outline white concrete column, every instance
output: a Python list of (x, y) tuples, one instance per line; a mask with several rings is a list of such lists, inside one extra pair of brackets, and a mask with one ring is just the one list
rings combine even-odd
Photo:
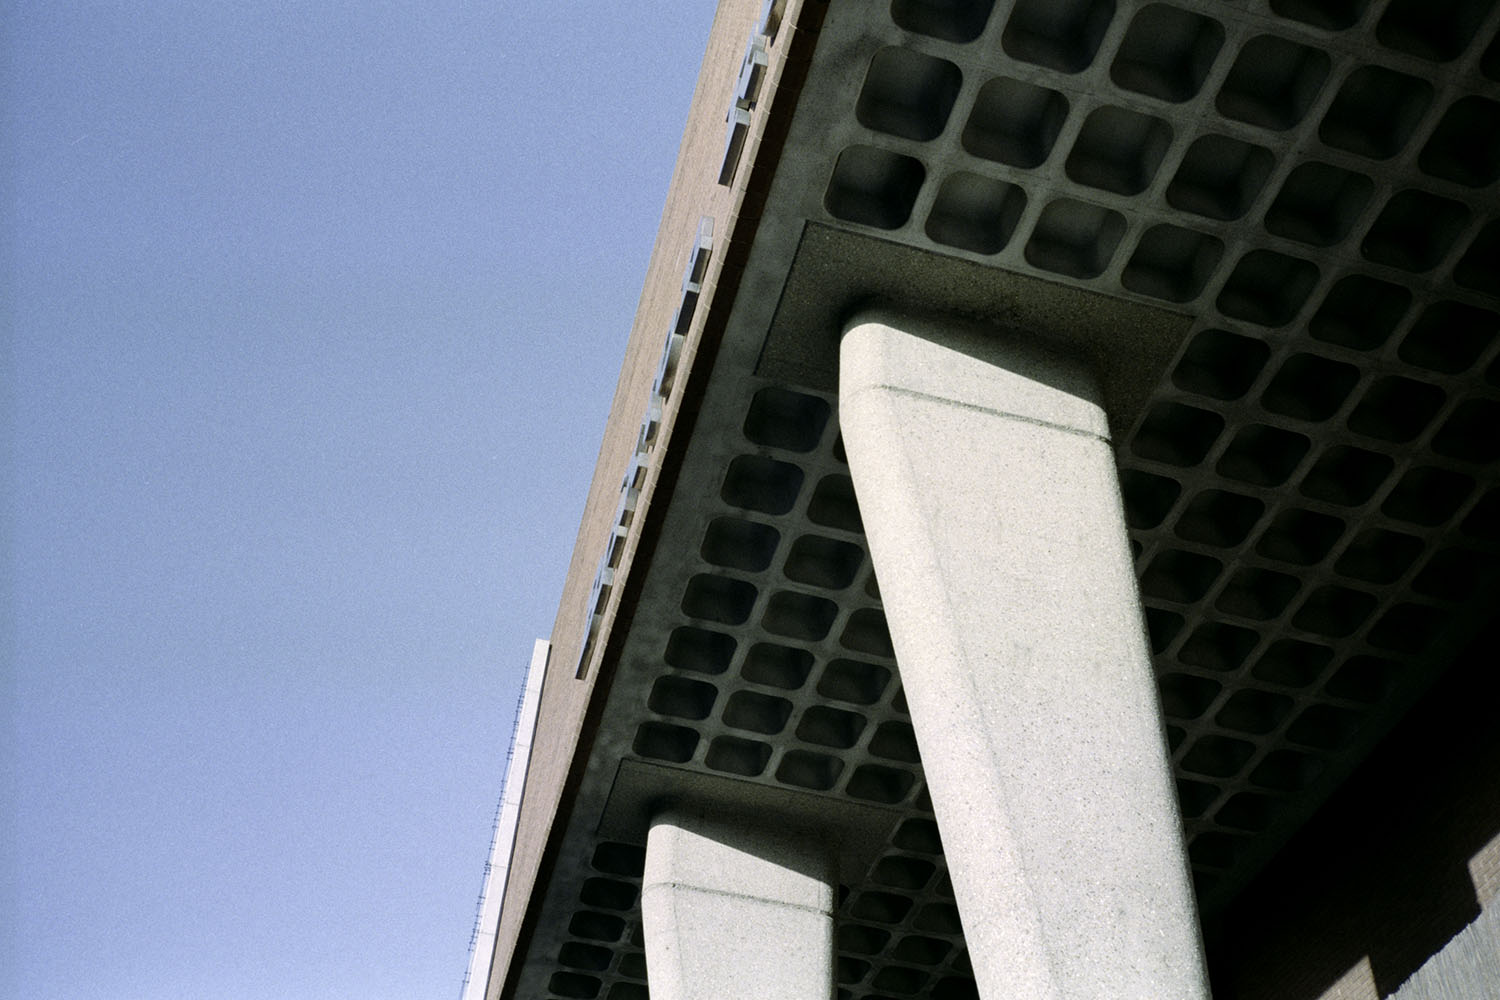
[(743, 818), (717, 817), (685, 811), (670, 811), (654, 819), (648, 837), (642, 892), (642, 916), (652, 1000), (829, 1000), (833, 994), (833, 917), (835, 876), (830, 853), (815, 839), (774, 830)]
[(1079, 366), (997, 334), (951, 324), (871, 314), (848, 327), (841, 347), (840, 418), (848, 458), (980, 992), (984, 998), (1207, 998), (1208, 994), (1196, 914), (1105, 414), (1092, 379)]

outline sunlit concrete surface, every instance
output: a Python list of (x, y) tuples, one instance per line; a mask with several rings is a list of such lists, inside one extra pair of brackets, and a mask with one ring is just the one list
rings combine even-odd
[(1491, 908), (1450, 942), (1394, 994), (1396, 1000), (1492, 1000), (1500, 996), (1500, 910)]
[(712, 816), (669, 809), (654, 819), (648, 836), (641, 904), (648, 967), (656, 1000), (692, 1000), (708, 996), (728, 1000), (828, 1000), (833, 990), (833, 911), (836, 888), (830, 850), (821, 840), (786, 830), (773, 816), (731, 815)]
[(980, 992), (987, 996), (1191, 998), (1208, 996), (1197, 921), (1105, 414), (1093, 376), (1080, 362), (1027, 345), (1023, 333), (992, 331), (937, 319), (880, 314), (856, 317), (841, 341), (840, 420), (894, 645)]

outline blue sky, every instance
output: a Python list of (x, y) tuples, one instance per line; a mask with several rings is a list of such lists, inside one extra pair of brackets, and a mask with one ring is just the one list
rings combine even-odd
[(618, 3), (374, 2), (20, 2), (6, 5), (0, 102), (0, 305), (6, 421), (3, 792), (0, 994), (21, 998), (457, 998), (518, 686), (534, 639), (549, 630), (713, 10), (708, 0), (653, 10)]

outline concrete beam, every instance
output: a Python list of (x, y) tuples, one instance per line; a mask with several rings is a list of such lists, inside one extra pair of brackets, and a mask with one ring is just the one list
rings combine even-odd
[(849, 326), (841, 344), (840, 417), (849, 462), (981, 996), (988, 998), (1207, 998), (1199, 931), (1105, 414), (1091, 375), (1070, 360), (961, 324), (873, 314)]
[(816, 838), (765, 828), (753, 819), (671, 810), (655, 818), (648, 836), (641, 905), (652, 1000), (828, 1000), (833, 994), (833, 944), (834, 870), (831, 855)]

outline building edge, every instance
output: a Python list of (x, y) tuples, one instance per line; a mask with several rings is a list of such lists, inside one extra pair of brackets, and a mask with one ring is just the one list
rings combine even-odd
[(469, 958), (461, 992), (461, 1000), (481, 1000), (487, 989), (502, 901), (507, 883), (519, 816), (524, 796), (527, 771), (534, 739), (541, 694), (551, 648), (549, 640), (536, 639), (528, 666), (513, 728), (506, 771), (481, 893)]
[[(612, 675), (611, 626), (643, 574), (666, 504), (653, 504), (659, 482), (670, 496), (671, 486), (751, 245), (791, 115), (806, 72), (826, 4), (815, 0), (721, 0), (715, 15), (635, 317), (550, 639), (553, 667), (541, 692), (534, 745), (526, 776), (527, 799), (518, 817), (507, 884), (500, 908), (484, 1000), (497, 1000), (514, 992), (517, 954), (523, 954), (533, 926), (535, 891), (550, 867), (570, 810), (569, 789), (579, 781)], [(678, 355), (676, 385), (656, 416), (655, 446), (636, 483), (622, 482), (640, 454), (642, 429), (652, 418), (652, 392), (667, 336), (681, 306), (683, 268), (705, 219), (712, 220), (715, 238), (693, 318)], [(750, 40), (773, 18), (778, 30), (761, 71), (758, 104), (740, 141), (733, 148), (736, 98)], [(600, 567), (619, 539), (609, 596), (595, 629), (590, 627)], [(623, 493), (634, 491), (629, 531), (617, 535)], [(729, 153), (739, 162), (732, 184), (719, 183)]]

